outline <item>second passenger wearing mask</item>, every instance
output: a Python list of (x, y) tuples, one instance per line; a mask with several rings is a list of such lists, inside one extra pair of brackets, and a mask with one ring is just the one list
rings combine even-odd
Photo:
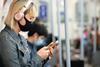
[[(41, 48), (42, 50), (44, 46), (47, 46), (46, 40), (48, 35), (48, 32), (46, 26), (40, 23), (39, 22), (41, 21), (37, 21), (37, 18), (33, 24), (32, 29), (28, 32), (28, 36), (27, 41), (29, 46), (31, 50), (31, 54), (34, 54), (34, 56), (40, 53), (37, 52), (40, 52)], [(50, 58), (45, 57), (45, 61), (44, 59), (41, 63), (36, 64), (38, 65), (34, 67), (41, 67), (42, 65), (42, 67), (46, 64), (49, 59)], [(52, 41), (48, 43), (49, 45)], [(42, 55), (45, 53), (41, 52), (44, 53), (40, 55)], [(52, 47), (51, 50), (53, 50)], [(36, 22), (36, 23), (35, 24), (35, 22)], [(35, 60), (34, 61), (35, 63)]]
[[(33, 44), (33, 45), (31, 45), (31, 48), (32, 46), (35, 46), (35, 50), (37, 51), (38, 50), (41, 48), (47, 43), (45, 43), (45, 40), (48, 35), (48, 32), (45, 25), (39, 23), (33, 23), (32, 29), (28, 32), (28, 39), (27, 40), (28, 40), (28, 44)], [(30, 45), (29, 45), (30, 46)]]
[[(45, 57), (46, 60), (47, 58), (48, 57), (44, 56), (45, 54), (43, 51), (41, 55), (39, 53), (42, 48), (43, 50), (43, 45), (45, 45), (45, 38), (47, 37), (48, 33), (46, 28), (47, 27), (42, 24), (38, 23), (33, 23), (32, 29), (28, 32), (28, 36), (27, 41), (28, 44), (30, 49), (31, 49), (31, 54), (34, 54), (34, 56), (39, 55)], [(43, 62), (44, 60), (40, 63), (36, 64), (36, 66), (34, 67), (42, 67), (43, 66)], [(36, 62), (36, 60), (33, 61)]]

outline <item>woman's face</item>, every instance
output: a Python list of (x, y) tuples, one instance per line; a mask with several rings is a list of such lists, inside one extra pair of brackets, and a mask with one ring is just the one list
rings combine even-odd
[(31, 28), (32, 24), (35, 20), (37, 16), (37, 14), (35, 13), (37, 13), (35, 8), (34, 10), (31, 8), (29, 9), (23, 13), (22, 12), (23, 16), (22, 17), (18, 22), (19, 27), (21, 31), (29, 31)]
[(28, 10), (24, 13), (24, 17), (20, 20), (20, 24), (24, 26), (26, 24), (25, 17), (28, 21), (33, 22), (34, 22), (37, 16), (37, 12), (35, 6), (34, 6)]

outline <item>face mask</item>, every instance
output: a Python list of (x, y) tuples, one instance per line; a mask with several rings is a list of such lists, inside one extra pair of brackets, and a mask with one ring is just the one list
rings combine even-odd
[(45, 40), (43, 39), (39, 39), (38, 41), (34, 42), (34, 45), (37, 46), (44, 46), (45, 44)]
[(31, 23), (30, 21), (25, 18), (27, 17), (24, 17), (24, 18), (26, 22), (26, 24), (24, 26), (22, 25), (18, 22), (19, 26), (22, 32), (23, 31), (29, 31), (32, 27), (33, 23), (32, 25), (32, 21)]

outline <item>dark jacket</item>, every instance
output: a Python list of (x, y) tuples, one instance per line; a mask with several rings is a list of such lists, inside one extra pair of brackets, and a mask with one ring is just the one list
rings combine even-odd
[[(0, 62), (2, 62), (2, 64), (0, 63), (3, 67), (35, 67), (35, 64), (41, 63), (41, 58), (38, 56), (36, 56), (32, 55), (32, 58), (30, 57), (31, 55), (30, 56), (31, 51), (28, 46), (27, 41), (21, 36), (17, 34), (12, 30), (8, 27), (7, 26), (1, 31), (0, 36), (0, 57), (1, 61)], [(34, 61), (35, 59), (35, 63)]]
[[(36, 59), (35, 58), (35, 57), (32, 57), (33, 53), (34, 55), (35, 56), (39, 56), (37, 54), (37, 50), (35, 45), (34, 44), (27, 41), (29, 47), (31, 51), (31, 59), (32, 58)], [(34, 60), (32, 61), (36, 64), (35, 65), (34, 67), (42, 67), (42, 62), (44, 61), (39, 62), (41, 63), (36, 63), (36, 60)]]
[[(33, 55), (33, 53), (36, 57), (37, 54), (37, 50), (38, 52), (36, 44), (32, 43), (31, 44), (28, 40), (27, 42), (29, 47), (31, 51), (31, 55)], [(42, 60), (42, 62), (40, 63), (35, 64), (35, 66), (33, 67), (47, 67), (49, 64), (50, 66), (49, 59), (48, 57), (46, 60)], [(35, 60), (34, 61), (35, 63)]]

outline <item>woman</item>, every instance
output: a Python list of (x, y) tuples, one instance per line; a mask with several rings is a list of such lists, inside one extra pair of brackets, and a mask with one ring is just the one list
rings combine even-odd
[[(35, 22), (34, 21), (37, 16), (37, 13), (35, 12), (37, 12), (34, 5), (32, 4), (34, 3), (31, 3), (31, 7), (30, 7), (26, 9), (26, 5), (24, 5), (28, 3), (28, 0), (17, 0), (13, 2), (10, 6), (8, 14), (5, 21), (5, 25), (6, 25), (4, 29), (1, 31), (0, 36), (0, 58), (2, 62), (2, 67), (34, 67), (34, 65), (39, 63), (43, 61), (42, 60), (46, 59), (49, 55), (50, 51), (46, 48), (48, 47), (44, 47), (38, 51), (36, 56), (33, 55), (31, 56), (35, 58), (30, 58), (30, 54), (31, 50), (30, 52), (29, 48), (27, 44), (27, 41), (20, 35), (19, 34), (20, 31), (28, 31), (30, 28), (32, 24), (31, 22)], [(35, 63), (34, 61), (35, 59)]]

